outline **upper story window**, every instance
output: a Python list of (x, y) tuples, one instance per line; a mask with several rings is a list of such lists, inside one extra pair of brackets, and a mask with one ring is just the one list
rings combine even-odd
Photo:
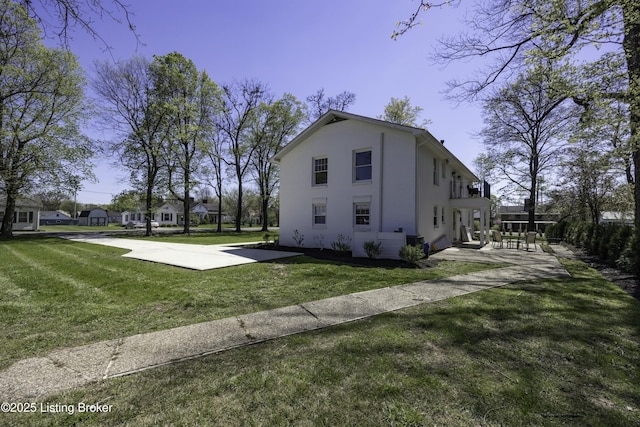
[(354, 182), (371, 181), (372, 177), (372, 154), (371, 150), (355, 151), (354, 154)]
[(438, 159), (434, 157), (433, 160), (433, 181), (434, 185), (438, 186), (439, 184), (439, 164)]
[(313, 185), (327, 185), (328, 181), (328, 159), (325, 157), (321, 158), (314, 158), (313, 165), (314, 163)]

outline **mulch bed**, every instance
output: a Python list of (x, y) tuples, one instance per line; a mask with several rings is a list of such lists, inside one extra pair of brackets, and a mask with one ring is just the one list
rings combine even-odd
[(298, 247), (275, 246), (272, 244), (262, 244), (257, 247), (263, 249), (276, 250), (301, 253), (305, 255), (316, 259), (327, 260), (347, 264), (370, 267), (389, 268), (430, 268), (435, 266), (440, 261), (426, 258), (421, 259), (416, 265), (411, 265), (401, 260), (379, 259), (359, 258), (351, 256), (351, 252), (344, 253), (340, 253), (330, 249), (325, 249)]

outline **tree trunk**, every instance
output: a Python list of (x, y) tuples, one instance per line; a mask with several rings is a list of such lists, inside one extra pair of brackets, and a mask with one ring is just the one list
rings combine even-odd
[(15, 216), (16, 199), (12, 191), (8, 191), (7, 193), (5, 210), (4, 211), (4, 215), (2, 219), (2, 224), (0, 227), (0, 238), (12, 238), (13, 236), (12, 232), (13, 222), (14, 214)]
[(145, 211), (146, 231), (145, 236), (151, 236), (152, 232), (151, 222), (152, 212), (152, 190), (153, 190), (152, 186), (153, 184), (151, 178), (147, 181), (146, 196)]
[(240, 178), (238, 186), (238, 196), (237, 203), (236, 216), (235, 223), (236, 227), (235, 231), (237, 232), (241, 232), (242, 210), (242, 204), (243, 190), (242, 181)]
[(269, 197), (267, 196), (263, 196), (262, 199), (262, 227), (261, 231), (263, 232), (267, 232), (268, 230), (268, 207)]
[(218, 207), (217, 224), (217, 231), (218, 233), (222, 232), (222, 195), (221, 197), (222, 192), (220, 190), (220, 195), (218, 198), (219, 203)]
[(625, 37), (623, 41), (623, 46), (627, 62), (627, 66), (629, 82), (630, 131), (632, 155), (634, 170), (634, 204), (635, 224), (636, 230), (640, 230), (640, 47), (640, 21), (638, 18), (640, 15), (640, 3), (636, 1), (628, 0), (623, 2), (623, 17), (625, 32)]

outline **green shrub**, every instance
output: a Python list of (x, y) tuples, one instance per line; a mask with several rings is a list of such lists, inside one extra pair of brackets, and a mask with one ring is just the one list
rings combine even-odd
[(409, 264), (414, 265), (421, 259), (425, 256), (425, 254), (422, 246), (418, 245), (415, 246), (411, 245), (407, 245), (400, 249), (399, 254), (400, 258)]
[(330, 243), (331, 246), (334, 251), (344, 255), (348, 254), (351, 250), (351, 237), (340, 234), (338, 233), (337, 240)]
[(617, 226), (612, 233), (607, 249), (606, 255), (603, 259), (608, 265), (615, 266), (620, 264), (624, 264), (624, 260), (621, 259), (626, 255), (625, 251), (630, 246), (633, 233), (632, 227), (624, 225), (626, 226)]
[(366, 241), (363, 245), (363, 249), (364, 249), (368, 257), (368, 258), (373, 259), (377, 258), (381, 253), (381, 250), (382, 242)]

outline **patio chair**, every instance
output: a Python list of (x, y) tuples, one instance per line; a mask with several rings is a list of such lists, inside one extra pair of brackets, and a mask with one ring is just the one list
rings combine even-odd
[(533, 231), (528, 231), (527, 234), (525, 242), (526, 247), (527, 251), (529, 251), (529, 247), (532, 243), (535, 251), (537, 248), (535, 242), (537, 232)]
[(496, 247), (497, 243), (501, 249), (503, 246), (503, 238), (501, 232), (497, 230), (491, 230), (493, 237), (493, 247)]

